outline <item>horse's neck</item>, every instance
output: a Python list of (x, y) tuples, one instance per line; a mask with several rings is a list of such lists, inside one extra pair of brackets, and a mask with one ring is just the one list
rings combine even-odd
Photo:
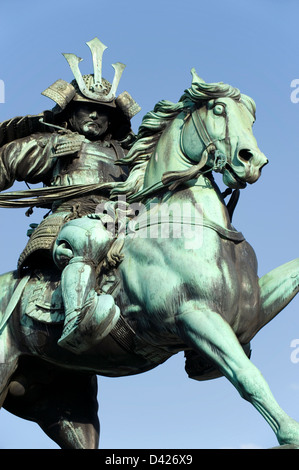
[[(149, 188), (155, 184), (160, 182), (164, 173), (171, 171), (183, 171), (191, 167), (192, 163), (186, 157), (182, 152), (180, 142), (182, 126), (183, 126), (185, 114), (181, 113), (169, 126), (162, 135), (156, 147), (155, 151), (148, 164), (145, 175), (143, 188)], [(204, 176), (199, 176), (195, 184), (194, 180), (179, 187), (170, 197), (168, 192), (166, 198), (169, 203), (176, 203), (183, 204), (187, 202), (202, 212), (203, 216), (226, 228), (230, 227), (230, 220), (227, 209), (218, 187), (213, 181)], [(199, 155), (203, 149), (198, 148)], [(201, 146), (199, 140), (197, 145)], [(166, 199), (162, 197), (162, 202)]]
[(147, 166), (144, 179), (143, 188), (147, 188), (161, 181), (163, 174), (169, 171), (183, 171), (189, 168), (193, 164), (185, 156), (182, 151), (180, 143), (182, 126), (183, 126), (185, 114), (181, 112), (169, 125), (167, 129), (165, 129), (159, 140), (154, 152)]
[(180, 202), (184, 209), (187, 204), (191, 205), (194, 209), (190, 212), (194, 214), (198, 212), (205, 218), (225, 228), (230, 228), (231, 226), (230, 219), (225, 202), (218, 187), (214, 181), (204, 176), (200, 176), (196, 182), (193, 180), (178, 188), (171, 196), (166, 198), (169, 204)]

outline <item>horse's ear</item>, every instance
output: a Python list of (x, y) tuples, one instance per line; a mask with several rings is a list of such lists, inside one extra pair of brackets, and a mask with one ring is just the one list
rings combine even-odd
[(197, 75), (195, 68), (194, 67), (191, 69), (192, 79), (192, 84), (197, 83), (205, 83), (205, 81)]

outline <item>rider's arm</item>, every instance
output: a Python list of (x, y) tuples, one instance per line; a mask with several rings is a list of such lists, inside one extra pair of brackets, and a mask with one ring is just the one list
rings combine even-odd
[(32, 184), (41, 182), (48, 183), (51, 177), (51, 171), (56, 162), (55, 153), (55, 147), (59, 138), (58, 134), (44, 133), (38, 133), (11, 142), (0, 148), (0, 191), (11, 187), (15, 181), (25, 181)]

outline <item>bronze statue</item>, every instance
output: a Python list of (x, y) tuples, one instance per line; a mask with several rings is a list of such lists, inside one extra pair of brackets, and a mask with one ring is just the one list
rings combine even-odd
[[(111, 241), (105, 229), (100, 235), (99, 224), (85, 218), (81, 228), (79, 222), (73, 224), (78, 235), (73, 238), (71, 250), (67, 250), (62, 239), (66, 229), (60, 233), (59, 243), (56, 237), (65, 222), (94, 213), (98, 205), (109, 197), (108, 187), (113, 187), (113, 182), (125, 180), (125, 172), (113, 163), (125, 156), (128, 146), (132, 144), (133, 136), (130, 125), (130, 120), (140, 109), (127, 92), (115, 98), (115, 93), (125, 65), (119, 63), (114, 64), (115, 76), (112, 85), (101, 76), (102, 55), (106, 47), (95, 37), (88, 45), (91, 50), (94, 66), (94, 74), (82, 76), (77, 66), (79, 58), (72, 54), (64, 54), (74, 73), (75, 78), (71, 84), (58, 80), (42, 93), (57, 102), (53, 112), (39, 118), (40, 131), (7, 143), (1, 148), (0, 162), (2, 169), (0, 180), (0, 188), (5, 189), (11, 186), (15, 180), (23, 180), (29, 183), (43, 182), (44, 184), (61, 190), (61, 200), (58, 192), (51, 193), (51, 197), (54, 201), (49, 207), (51, 211), (39, 226), (29, 231), (30, 239), (19, 259), (18, 270), (52, 267), (54, 260), (57, 267), (63, 270), (61, 282), (63, 286), (62, 293), (65, 312), (65, 325), (59, 345), (82, 350), (85, 346), (82, 337), (73, 344), (71, 339), (83, 310), (88, 310), (94, 321), (99, 316), (98, 323), (99, 335), (105, 317), (109, 318), (110, 329), (119, 317), (119, 309), (115, 305), (113, 297), (107, 294), (99, 297), (94, 290), (93, 300), (90, 294), (95, 285), (96, 272), (98, 273), (100, 263), (110, 247)], [(102, 240), (100, 251), (95, 241), (90, 242), (86, 236), (80, 238), (82, 230), (86, 234), (93, 233), (96, 239)], [(80, 257), (87, 249), (91, 250), (89, 259)], [(72, 197), (64, 192), (73, 187)], [(2, 130), (7, 130), (7, 126), (5, 122)], [(53, 257), (55, 239), (56, 244)]]
[[(273, 429), (280, 445), (297, 449), (299, 443), (299, 425), (280, 408), (263, 377), (250, 360), (250, 342), (257, 332), (282, 310), (299, 291), (298, 259), (280, 267), (259, 279), (255, 254), (243, 235), (232, 226), (232, 217), (240, 190), (257, 181), (268, 160), (258, 147), (251, 130), (255, 117), (255, 102), (232, 86), (221, 83), (207, 84), (192, 70), (193, 82), (178, 102), (160, 101), (153, 110), (145, 115), (136, 138), (130, 128), (129, 119), (138, 109), (127, 93), (124, 102), (134, 109), (129, 118), (118, 98), (108, 113), (123, 66), (115, 63), (116, 79), (107, 89), (101, 75), (101, 61), (104, 46), (95, 39), (88, 44), (93, 54), (95, 74), (84, 80), (78, 69), (79, 58), (71, 54), (65, 55), (77, 80), (72, 85), (59, 81), (44, 93), (56, 97), (60, 109), (35, 117), (2, 124), (2, 147), (0, 151), (0, 189), (7, 189), (15, 179), (31, 182), (43, 181), (47, 188), (0, 195), (0, 206), (48, 207), (51, 211), (38, 227), (34, 227), (27, 246), (21, 255), (18, 270), (0, 276), (0, 298), (2, 351), (0, 402), (9, 411), (36, 422), (62, 448), (97, 448), (99, 430), (96, 395), (96, 374), (112, 377), (128, 376), (150, 370), (180, 351), (185, 351), (187, 373), (192, 379), (205, 380), (224, 375), (261, 414)], [(213, 178), (213, 172), (220, 172), (229, 191), (222, 194)], [(226, 205), (225, 196), (232, 191), (231, 200)], [(128, 168), (127, 178), (120, 165)]]

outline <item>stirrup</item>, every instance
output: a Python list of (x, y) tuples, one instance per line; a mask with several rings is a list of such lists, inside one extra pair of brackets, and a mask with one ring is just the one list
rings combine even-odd
[(98, 295), (93, 303), (85, 305), (80, 314), (77, 316), (75, 321), (64, 329), (61, 337), (58, 341), (58, 345), (77, 354), (92, 348), (108, 335), (115, 325), (120, 316), (120, 311), (117, 305), (115, 304), (114, 299), (111, 295), (101, 294), (103, 295)]

